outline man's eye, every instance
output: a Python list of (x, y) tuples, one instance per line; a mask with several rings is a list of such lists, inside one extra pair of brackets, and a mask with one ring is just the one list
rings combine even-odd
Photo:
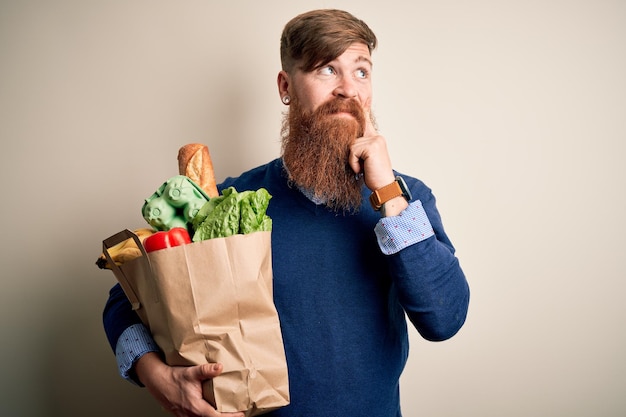
[(368, 77), (368, 73), (367, 71), (363, 69), (360, 69), (356, 71), (356, 77), (361, 79), (365, 79)]
[(332, 75), (335, 73), (334, 69), (330, 66), (325, 66), (327, 67), (323, 67), (319, 70), (320, 74), (325, 75)]

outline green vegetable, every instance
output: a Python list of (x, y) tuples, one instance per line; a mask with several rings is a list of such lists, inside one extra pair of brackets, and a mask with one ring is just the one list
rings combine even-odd
[(271, 218), (265, 214), (272, 195), (263, 187), (256, 191), (237, 192), (234, 187), (229, 187), (218, 197), (211, 198), (208, 202), (204, 204), (193, 219), (192, 224), (194, 231), (193, 242), (220, 237), (226, 237), (236, 234), (245, 234), (260, 231), (271, 231), (272, 223)]

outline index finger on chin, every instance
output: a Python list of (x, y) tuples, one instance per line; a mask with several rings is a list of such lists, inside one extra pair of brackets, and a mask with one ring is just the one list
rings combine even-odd
[(377, 134), (377, 132), (372, 121), (371, 114), (371, 100), (368, 100), (365, 104), (364, 111), (365, 119), (365, 123), (364, 136), (373, 136)]

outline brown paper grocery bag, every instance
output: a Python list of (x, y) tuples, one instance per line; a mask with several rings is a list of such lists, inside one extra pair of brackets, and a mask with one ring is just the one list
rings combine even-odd
[(278, 317), (273, 301), (270, 232), (258, 232), (250, 234), (218, 238), (151, 252), (113, 270), (131, 303), (150, 330), (170, 365), (194, 365), (219, 361), (224, 367), (223, 373), (215, 379), (206, 381), (203, 387), (204, 397), (221, 412), (245, 411), (247, 416), (254, 416), (287, 405), (289, 400), (287, 367)]

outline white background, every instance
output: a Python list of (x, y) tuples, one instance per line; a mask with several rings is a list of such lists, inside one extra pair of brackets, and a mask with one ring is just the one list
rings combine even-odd
[(93, 265), (104, 239), (122, 229), (144, 226), (140, 211), (143, 199), (177, 171), (176, 152), (186, 142), (204, 142), (210, 147), (219, 180), (277, 157), (282, 106), (276, 89), (279, 39), (283, 25), (298, 13), (320, 7), (341, 7), (367, 21), (381, 41), (374, 55), (374, 108), (381, 132), (387, 137), (396, 169), (423, 179), (434, 190), (447, 229), (473, 289), (467, 324), (455, 338), (442, 343), (423, 342), (413, 329), (411, 356), (402, 381), (403, 415), (436, 417), (623, 416), (626, 412), (626, 321), (624, 257), (625, 242), (626, 38), (626, 3), (618, 0), (344, 1), (54, 0), (0, 1), (0, 173), (5, 184), (0, 211), (3, 227), (0, 255), (0, 361), (0, 416), (151, 416), (164, 414), (147, 393), (120, 379), (101, 326), (101, 311), (115, 277)]

